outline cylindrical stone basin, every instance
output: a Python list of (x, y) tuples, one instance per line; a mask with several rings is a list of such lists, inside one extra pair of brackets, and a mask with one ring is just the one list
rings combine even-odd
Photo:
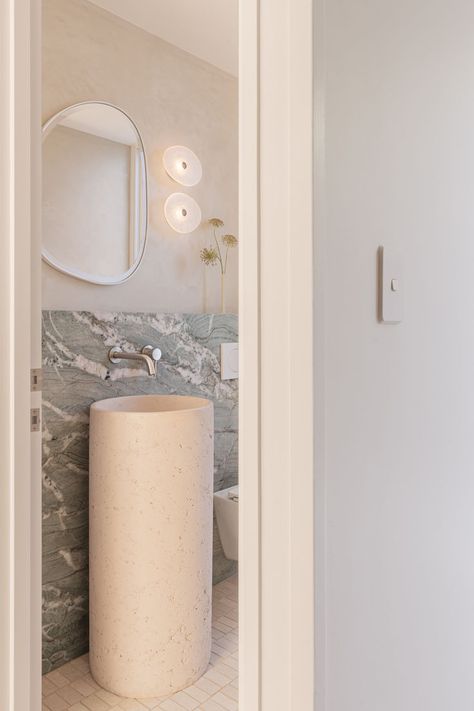
[(144, 395), (98, 401), (91, 406), (90, 439), (90, 663), (92, 676), (100, 686), (120, 696), (138, 698), (166, 696), (193, 684), (207, 669), (210, 657), (211, 641), (213, 442), (213, 405), (209, 400), (194, 397)]

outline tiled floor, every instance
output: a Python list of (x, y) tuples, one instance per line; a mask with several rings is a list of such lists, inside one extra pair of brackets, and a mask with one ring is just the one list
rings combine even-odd
[(119, 697), (100, 688), (94, 681), (89, 672), (88, 655), (75, 659), (43, 677), (43, 711), (178, 711), (199, 709), (203, 711), (238, 711), (238, 585), (236, 576), (214, 586), (213, 596), (213, 643), (210, 667), (204, 676), (192, 686), (166, 699), (144, 699), (138, 700)]

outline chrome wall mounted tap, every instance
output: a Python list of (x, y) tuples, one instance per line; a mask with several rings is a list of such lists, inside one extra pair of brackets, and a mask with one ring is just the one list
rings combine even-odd
[(110, 362), (115, 364), (120, 362), (120, 360), (136, 360), (145, 362), (150, 376), (156, 376), (156, 364), (161, 358), (162, 354), (160, 349), (149, 345), (142, 347), (141, 353), (131, 353), (125, 352), (118, 346), (114, 346), (109, 350), (108, 355)]

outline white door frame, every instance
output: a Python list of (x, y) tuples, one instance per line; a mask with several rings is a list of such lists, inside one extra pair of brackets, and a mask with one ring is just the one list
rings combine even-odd
[(41, 77), (38, 59), (40, 51), (40, 28), (39, 3), (35, 0), (0, 0), (1, 65), (0, 78), (0, 221), (1, 225), (0, 252), (0, 328), (2, 355), (2, 375), (0, 379), (0, 579), (0, 708), (9, 711), (36, 711), (40, 710), (41, 578), (41, 471), (40, 467), (41, 433), (30, 434), (30, 408), (40, 406), (40, 393), (30, 393), (30, 368), (40, 366), (40, 312), (39, 263), (40, 257), (38, 231), (40, 195), (37, 188), (40, 163), (40, 97)]
[[(313, 321), (312, 111), (313, 81), (312, 0), (240, 0), (240, 235), (240, 331), (241, 353), (240, 434), (241, 519), (240, 523), (241, 693), (241, 711), (312, 711), (314, 703)], [(39, 456), (40, 434), (29, 435), (29, 410), (40, 398), (29, 389), (30, 367), (40, 365), (39, 155), (40, 151), (40, 0), (0, 0), (1, 61), (0, 84), (0, 217), (2, 232), (0, 259), (0, 336), (4, 354), (0, 392), (0, 568), (9, 585), (0, 586), (0, 707), (6, 711), (40, 711), (40, 574), (41, 504)]]
[(242, 497), (240, 589), (241, 611), (241, 708), (245, 711), (312, 711), (314, 704), (314, 596), (313, 407), (313, 29), (312, 0), (241, 0), (240, 57), (240, 237), (240, 321), (241, 365), (239, 437), (242, 449), (239, 470)]

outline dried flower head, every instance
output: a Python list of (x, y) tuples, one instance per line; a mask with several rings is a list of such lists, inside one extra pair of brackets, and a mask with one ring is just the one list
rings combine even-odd
[(206, 247), (201, 250), (200, 255), (201, 261), (208, 266), (217, 264), (218, 258), (218, 254), (215, 248), (211, 246), (212, 247)]
[(209, 219), (209, 224), (215, 228), (219, 228), (223, 226), (224, 224), (224, 222), (219, 218), (214, 217), (214, 218)]
[(222, 237), (222, 240), (225, 246), (232, 248), (237, 246), (238, 242), (238, 240), (234, 235), (230, 234), (227, 234)]

